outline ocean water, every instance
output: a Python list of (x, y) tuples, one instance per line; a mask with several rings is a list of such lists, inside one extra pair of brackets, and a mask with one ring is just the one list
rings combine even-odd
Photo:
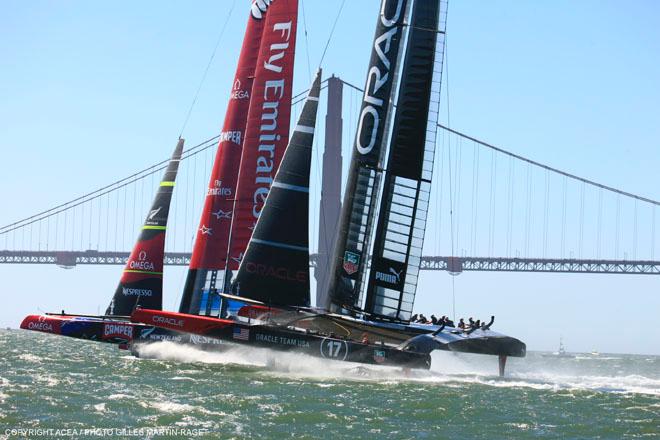
[(238, 348), (222, 353), (209, 353), (164, 342), (148, 346), (138, 359), (114, 346), (19, 330), (0, 331), (0, 438), (99, 438), (168, 438), (197, 436), (201, 438), (261, 438), (488, 439), (568, 438), (585, 439), (660, 438), (660, 357), (603, 354), (599, 356), (581, 355), (573, 359), (552, 359), (533, 352), (524, 359), (509, 359), (506, 378), (497, 377), (497, 360), (491, 357), (434, 353), (432, 370), (407, 373), (400, 370), (329, 362), (304, 356)]

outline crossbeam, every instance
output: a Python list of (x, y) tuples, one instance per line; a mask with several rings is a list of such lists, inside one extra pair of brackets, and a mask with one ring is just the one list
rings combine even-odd
[[(453, 274), (458, 274), (464, 271), (528, 272), (575, 273), (628, 274), (660, 275), (660, 261), (608, 260), (553, 259), (478, 257), (423, 256), (420, 270), (433, 271), (447, 271)], [(77, 265), (125, 265), (129, 256), (129, 252), (104, 252), (89, 250), (80, 252), (62, 251), (6, 251), (0, 251), (0, 264), (54, 264), (67, 268), (71, 268)], [(165, 254), (165, 265), (186, 266), (190, 263), (190, 253), (170, 253)], [(318, 255), (313, 253), (310, 257), (310, 267), (316, 267)]]

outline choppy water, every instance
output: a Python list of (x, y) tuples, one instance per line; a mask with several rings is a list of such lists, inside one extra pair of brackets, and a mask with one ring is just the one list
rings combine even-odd
[(113, 438), (131, 434), (156, 438), (168, 437), (135, 429), (159, 427), (164, 435), (174, 428), (200, 429), (203, 438), (411, 438), (488, 439), (537, 438), (660, 438), (660, 357), (623, 355), (579, 356), (574, 359), (549, 359), (532, 352), (524, 359), (510, 359), (506, 378), (496, 377), (496, 358), (434, 353), (432, 372), (414, 372), (411, 378), (398, 370), (330, 363), (307, 357), (241, 349), (225, 353), (206, 353), (165, 343), (150, 347), (143, 355), (151, 357), (137, 359), (113, 346), (17, 330), (0, 332), (0, 438), (12, 437), (12, 428), (70, 429), (53, 433), (83, 439), (82, 429), (96, 429), (95, 434), (112, 432)]

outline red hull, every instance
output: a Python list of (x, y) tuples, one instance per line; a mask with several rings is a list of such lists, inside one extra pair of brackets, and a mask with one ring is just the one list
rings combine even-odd
[(64, 315), (28, 315), (21, 323), (20, 328), (23, 329), (84, 339), (117, 344), (125, 344), (130, 342), (139, 332), (145, 326), (130, 322), (121, 320), (115, 320), (91, 317), (83, 317)]

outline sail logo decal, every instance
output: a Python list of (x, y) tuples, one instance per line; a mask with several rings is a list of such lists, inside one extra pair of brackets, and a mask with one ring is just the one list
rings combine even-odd
[[(282, 137), (276, 133), (278, 126), (278, 112), (280, 101), (284, 96), (286, 87), (285, 78), (265, 81), (261, 120), (259, 131), (259, 141), (255, 180), (256, 188), (253, 194), (253, 202), (252, 213), (254, 220), (258, 218), (264, 204), (273, 180), (274, 162), (276, 143)], [(281, 42), (270, 44), (270, 58), (264, 62), (264, 69), (277, 73), (282, 73), (283, 65), (277, 63), (285, 58), (285, 54), (289, 47), (289, 41), (292, 30), (292, 21), (277, 23), (273, 25), (273, 32), (279, 33)]]
[(364, 94), (362, 110), (360, 115), (356, 137), (356, 148), (360, 154), (365, 155), (371, 152), (376, 143), (381, 122), (381, 114), (384, 105), (388, 104), (382, 97), (378, 97), (380, 89), (386, 84), (390, 88), (393, 75), (390, 75), (391, 61), (389, 57), (393, 39), (397, 36), (399, 30), (397, 26), (403, 9), (404, 0), (398, 0), (394, 14), (391, 18), (386, 16), (387, 1), (382, 3), (380, 18), (383, 31), (374, 41), (374, 50), (377, 55), (377, 61), (369, 69)]
[(182, 319), (178, 319), (165, 317), (163, 316), (156, 315), (152, 317), (152, 321), (155, 323), (160, 324), (164, 324), (172, 326), (181, 327), (185, 326), (184, 325), (184, 320)]
[(130, 260), (128, 265), (131, 270), (155, 271), (155, 266), (153, 262), (147, 260), (147, 254), (145, 250), (141, 250), (138, 255), (138, 261), (134, 260)]
[(159, 206), (157, 209), (151, 210), (147, 218), (148, 221), (153, 221), (154, 217), (161, 211), (162, 207), (163, 206)]
[(35, 330), (47, 332), (53, 332), (53, 326), (51, 323), (47, 321), (45, 317), (39, 315), (38, 322), (29, 322), (28, 327), (28, 329), (33, 330)]
[(231, 187), (223, 187), (222, 180), (216, 179), (214, 182), (214, 186), (207, 189), (207, 196), (222, 196), (229, 197), (232, 195), (233, 191)]
[(242, 132), (240, 131), (222, 131), (220, 135), (219, 142), (225, 142), (230, 141), (235, 144), (240, 146), (241, 144)]
[(149, 289), (139, 289), (123, 287), (122, 290), (122, 294), (125, 296), (153, 296), (153, 291)]
[(302, 270), (293, 272), (289, 268), (283, 267), (275, 267), (268, 265), (251, 262), (246, 262), (245, 268), (247, 272), (263, 276), (266, 276), (283, 280), (303, 283), (307, 281), (307, 277), (305, 271)]
[(241, 83), (240, 79), (236, 78), (233, 88), (230, 95), (230, 100), (241, 100), (250, 98), (249, 91), (241, 89)]
[(220, 207), (217, 212), (212, 212), (212, 216), (213, 214), (216, 218), (216, 220), (227, 219), (231, 219), (231, 216), (232, 212), (230, 211), (223, 211)]
[(132, 339), (133, 335), (133, 326), (125, 324), (105, 324), (103, 332), (103, 338), (107, 338), (124, 337), (128, 339)]
[(263, 13), (266, 13), (268, 6), (275, 0), (254, 0), (251, 6), (251, 14), (254, 19), (261, 20), (263, 17)]
[(201, 235), (212, 235), (212, 229), (205, 226), (205, 225), (201, 225), (203, 226), (198, 230), (201, 232)]
[(357, 272), (359, 268), (360, 255), (354, 252), (346, 251), (344, 257), (343, 263), (343, 267), (347, 274), (351, 275)]
[(398, 285), (400, 282), (400, 277), (403, 270), (398, 271), (398, 272), (394, 269), (390, 267), (389, 269), (389, 273), (384, 273), (377, 270), (375, 276), (376, 280), (383, 281), (391, 284)]

